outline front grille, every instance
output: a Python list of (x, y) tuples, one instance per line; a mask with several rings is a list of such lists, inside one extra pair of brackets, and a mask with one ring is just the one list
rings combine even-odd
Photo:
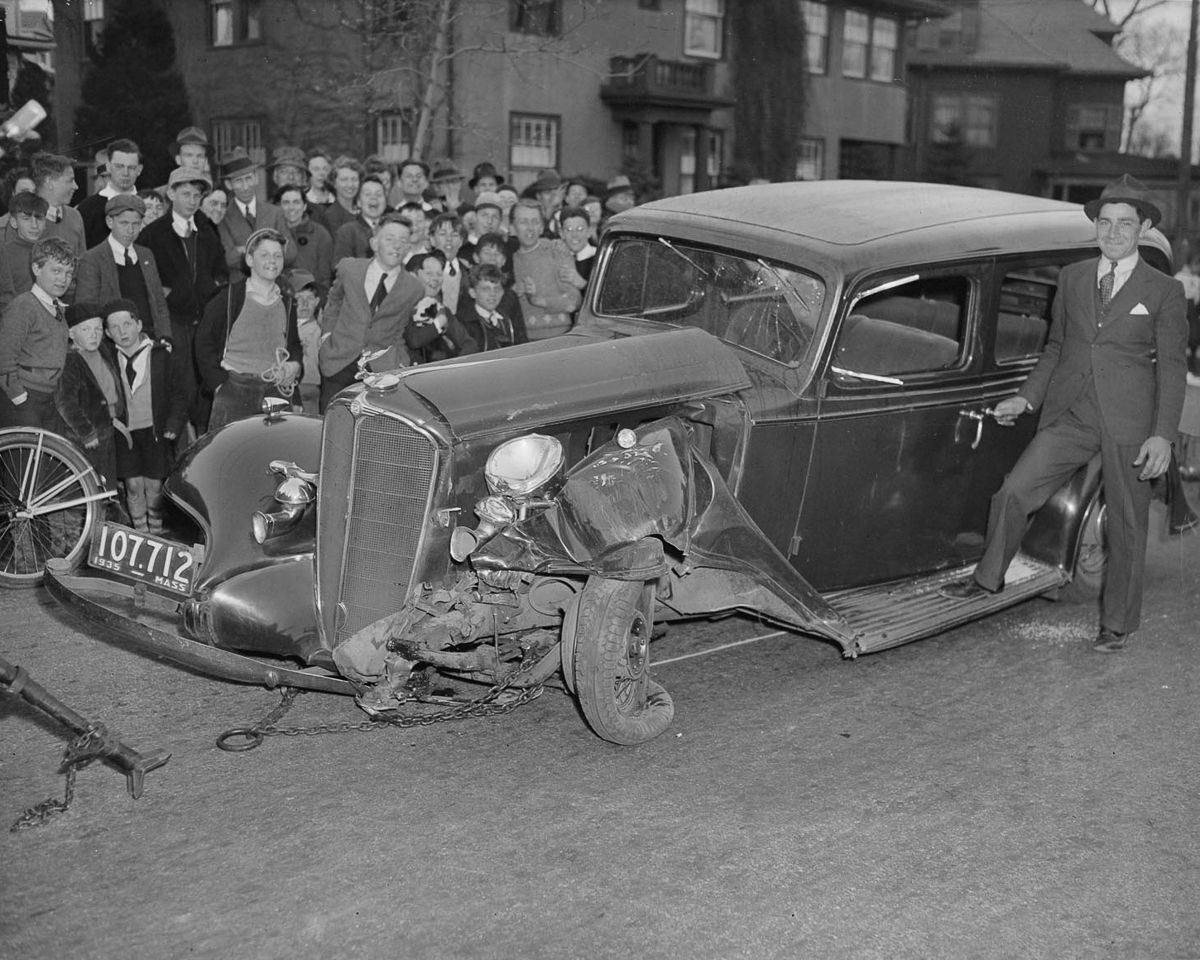
[(405, 422), (388, 415), (370, 414), (356, 418), (346, 404), (334, 403), (326, 411), (319, 481), (319, 518), (317, 534), (317, 587), (325, 639), (333, 647), (366, 625), (398, 610), (408, 593), (432, 497), (438, 462), (437, 450), (432, 441)]

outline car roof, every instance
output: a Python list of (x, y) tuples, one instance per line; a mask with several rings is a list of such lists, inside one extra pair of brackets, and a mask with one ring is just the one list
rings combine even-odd
[(1050, 215), (1054, 220), (1072, 214), (1079, 217), (1083, 232), (1092, 232), (1080, 205), (1036, 197), (976, 188), (938, 184), (889, 181), (837, 180), (773, 184), (729, 189), (686, 195), (652, 202), (627, 213), (624, 220), (637, 212), (705, 217), (769, 229), (839, 245), (853, 245), (923, 229), (987, 220), (992, 226), (997, 217)]

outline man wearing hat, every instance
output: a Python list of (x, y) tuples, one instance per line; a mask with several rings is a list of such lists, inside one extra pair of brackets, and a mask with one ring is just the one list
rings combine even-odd
[(108, 149), (107, 167), (109, 174), (108, 183), (97, 192), (81, 201), (76, 207), (83, 221), (86, 248), (90, 249), (103, 241), (108, 234), (106, 203), (112, 198), (119, 195), (137, 195), (137, 180), (142, 170), (140, 147), (130, 139), (120, 139), (112, 142)]
[(208, 146), (208, 139), (202, 128), (190, 126), (183, 129), (177, 136), (173, 147), (172, 154), (178, 167), (190, 169), (209, 175), (209, 163), (207, 154)]
[(1139, 259), (1139, 241), (1162, 218), (1145, 185), (1125, 174), (1083, 207), (1094, 224), (1101, 256), (1072, 264), (1060, 270), (1048, 342), (1040, 360), (1016, 395), (997, 403), (993, 415), (1001, 425), (1010, 426), (1016, 417), (1041, 409), (1039, 429), (991, 502), (986, 550), (971, 579), (944, 587), (942, 595), (961, 600), (1002, 591), (1005, 573), (1024, 536), (1028, 520), (1076, 470), (1100, 453), (1107, 516), (1108, 561), (1099, 628), (1091, 649), (1104, 653), (1119, 651), (1139, 626), (1151, 480), (1168, 470), (1181, 413), (1186, 381), (1186, 306), (1181, 284)]
[(476, 165), (473, 169), (472, 175), (468, 182), (468, 188), (477, 195), (488, 192), (493, 192), (501, 185), (505, 183), (504, 177), (499, 174), (493, 164), (489, 162), (483, 162)]
[(249, 236), (257, 230), (267, 228), (275, 230), (288, 239), (284, 253), (285, 268), (292, 266), (296, 257), (296, 245), (292, 239), (284, 214), (280, 208), (257, 198), (258, 172), (259, 165), (249, 156), (245, 148), (238, 146), (223, 155), (220, 162), (224, 186), (232, 197), (226, 215), (217, 227), (225, 253), (226, 264), (232, 270), (240, 269), (245, 264), (245, 245)]
[(542, 212), (544, 237), (558, 237), (558, 213), (562, 205), (566, 185), (556, 170), (552, 169), (541, 170), (536, 179), (526, 190), (524, 195), (537, 200)]
[(119, 194), (107, 200), (105, 208), (105, 220), (109, 231), (106, 238), (88, 250), (80, 259), (76, 275), (76, 300), (104, 303), (117, 299), (127, 299), (137, 304), (139, 316), (157, 339), (172, 339), (171, 319), (154, 255), (148, 248), (134, 242), (140, 232), (146, 208), (143, 200), (136, 195)]
[(607, 182), (605, 194), (604, 205), (606, 217), (632, 208), (636, 203), (636, 195), (630, 179), (624, 175), (620, 175)]
[(171, 212), (146, 225), (138, 237), (139, 242), (152, 253), (157, 266), (171, 320), (173, 348), (178, 374), (184, 381), (193, 424), (202, 430), (207, 421), (207, 406), (197, 402), (197, 378), (192, 351), (196, 329), (208, 302), (229, 276), (218, 233), (206, 223), (197, 224), (197, 213), (204, 195), (212, 187), (208, 175), (191, 167), (178, 167), (170, 173), (167, 195), (171, 201)]
[(273, 150), (272, 159), (270, 166), (272, 182), (276, 190), (285, 185), (305, 186), (307, 175), (307, 158), (305, 154), (300, 148), (286, 145), (277, 147)]
[(438, 192), (445, 201), (445, 211), (453, 213), (458, 211), (462, 201), (460, 196), (464, 178), (454, 162), (449, 159), (442, 159), (435, 163), (430, 178), (430, 183)]

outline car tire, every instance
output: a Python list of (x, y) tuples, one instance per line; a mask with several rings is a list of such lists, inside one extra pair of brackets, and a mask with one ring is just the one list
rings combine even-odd
[(62, 559), (70, 569), (79, 565), (90, 545), (92, 531), (103, 512), (103, 503), (107, 496), (87, 458), (72, 443), (53, 433), (36, 429), (0, 430), (0, 588), (34, 588), (42, 583), (47, 559)]
[(652, 740), (667, 729), (673, 720), (673, 701), (663, 687), (649, 678), (649, 646), (653, 628), (654, 584), (591, 577), (581, 595), (576, 629), (573, 671), (576, 692), (585, 719), (598, 736), (615, 744), (632, 745)]
[(1102, 494), (1092, 500), (1084, 517), (1078, 549), (1076, 555), (1071, 582), (1062, 589), (1060, 596), (1068, 602), (1093, 602), (1101, 596), (1107, 568), (1108, 554), (1106, 537), (1107, 519), (1105, 503)]

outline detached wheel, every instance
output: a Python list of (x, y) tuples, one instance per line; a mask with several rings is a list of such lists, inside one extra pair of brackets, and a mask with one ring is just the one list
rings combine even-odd
[(649, 646), (653, 626), (654, 584), (591, 577), (583, 590), (579, 605), (573, 670), (576, 692), (586, 720), (598, 736), (613, 743), (631, 745), (648, 741), (665, 731), (673, 719), (673, 702), (664, 688), (649, 678)]
[(1062, 591), (1064, 599), (1081, 602), (1096, 600), (1101, 594), (1107, 569), (1108, 553), (1106, 532), (1107, 518), (1105, 502), (1102, 495), (1092, 501), (1084, 518), (1083, 527), (1072, 580)]
[(93, 528), (109, 493), (103, 490), (90, 463), (78, 449), (62, 437), (45, 431), (17, 429), (0, 432), (0, 586), (12, 588), (33, 587), (41, 584), (47, 560), (58, 557), (73, 567), (79, 564), (88, 548)]

